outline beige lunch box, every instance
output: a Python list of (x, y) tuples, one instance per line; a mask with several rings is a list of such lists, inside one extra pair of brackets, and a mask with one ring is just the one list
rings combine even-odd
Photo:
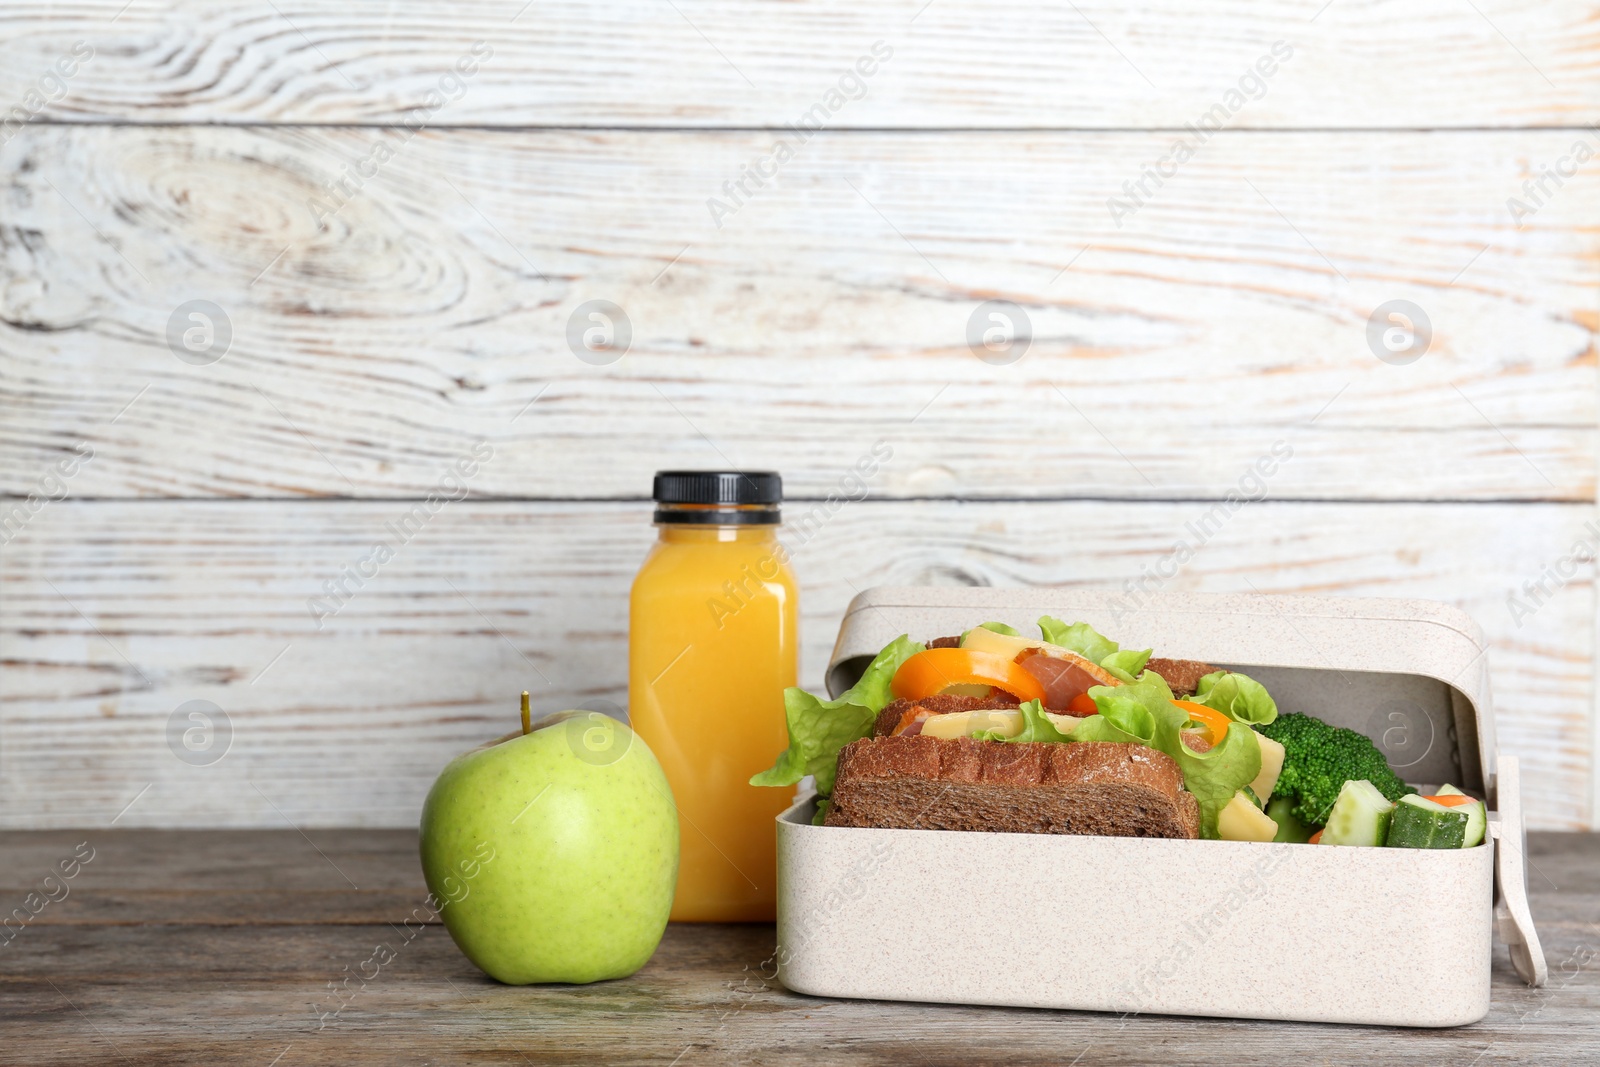
[(883, 587), (859, 593), (847, 609), (826, 677), (831, 696), (846, 690), (884, 644), (903, 632), (922, 642), (996, 619), (1033, 634), (1040, 614), (1088, 623), (1123, 646), (1245, 671), (1267, 686), (1284, 712), (1306, 712), (1373, 737), (1402, 778), (1418, 787), (1450, 783), (1487, 800), (1489, 832), (1482, 846), (1456, 851), (1211, 841), (812, 826), (814, 798), (804, 794), (777, 821), (779, 979), (791, 990), (817, 996), (1411, 1026), (1454, 1026), (1482, 1019), (1490, 1005), (1491, 934), (1497, 929), (1521, 978), (1538, 987), (1548, 974), (1529, 910), (1516, 759), (1496, 752), (1484, 638), (1469, 616), (1450, 606), (1418, 600), (1216, 595), (1162, 595), (1133, 610), (1116, 593), (1041, 589)]

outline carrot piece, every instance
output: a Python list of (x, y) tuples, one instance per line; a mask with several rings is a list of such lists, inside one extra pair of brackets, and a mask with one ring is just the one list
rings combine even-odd
[(1323, 834), (1323, 830), (1318, 830), (1315, 834), (1310, 837), (1308, 843), (1315, 844), (1319, 844)]
[(1446, 807), (1459, 806), (1478, 802), (1474, 799), (1468, 796), (1456, 794), (1446, 795), (1424, 795), (1423, 799), (1432, 801)]

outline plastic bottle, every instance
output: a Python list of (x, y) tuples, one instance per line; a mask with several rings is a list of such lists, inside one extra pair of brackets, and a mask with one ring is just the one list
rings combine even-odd
[(797, 683), (798, 597), (786, 550), (777, 539), (782, 480), (776, 472), (662, 471), (654, 477), (658, 540), (641, 566), (631, 590), (629, 636), (629, 719), (665, 769), (680, 814), (681, 858), (672, 921), (768, 921), (775, 917), (775, 817), (791, 803), (788, 791), (749, 786), (748, 777), (770, 766), (787, 745), (782, 690)]

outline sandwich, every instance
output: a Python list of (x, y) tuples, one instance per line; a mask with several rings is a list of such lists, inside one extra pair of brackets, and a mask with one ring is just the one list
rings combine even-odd
[(917, 642), (902, 634), (883, 648), (848, 692), (826, 701), (795, 687), (784, 693), (789, 745), (772, 768), (751, 778), (753, 785), (792, 786), (811, 775), (818, 793), (815, 823), (824, 826), (1267, 841), (1308, 841), (1315, 829), (1341, 821), (1330, 810), (1359, 776), (1379, 806), (1417, 791), (1398, 779), (1366, 736), (1314, 721), (1315, 732), (1299, 725), (1310, 716), (1287, 715), (1293, 757), (1286, 768), (1286, 746), (1272, 737), (1279, 708), (1263, 686), (1246, 675), (1196, 661), (1153, 657), (1151, 649), (1124, 649), (1089, 626), (1040, 617), (1040, 638), (1028, 638), (1006, 624), (987, 622), (958, 636)]

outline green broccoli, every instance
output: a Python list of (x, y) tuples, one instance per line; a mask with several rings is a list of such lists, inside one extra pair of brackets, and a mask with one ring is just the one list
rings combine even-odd
[(1389, 766), (1384, 756), (1367, 736), (1351, 729), (1337, 728), (1306, 714), (1287, 714), (1254, 729), (1285, 746), (1284, 766), (1273, 790), (1274, 797), (1287, 796), (1293, 799), (1292, 813), (1305, 823), (1323, 827), (1345, 781), (1368, 780), (1390, 801), (1418, 791), (1406, 785)]

